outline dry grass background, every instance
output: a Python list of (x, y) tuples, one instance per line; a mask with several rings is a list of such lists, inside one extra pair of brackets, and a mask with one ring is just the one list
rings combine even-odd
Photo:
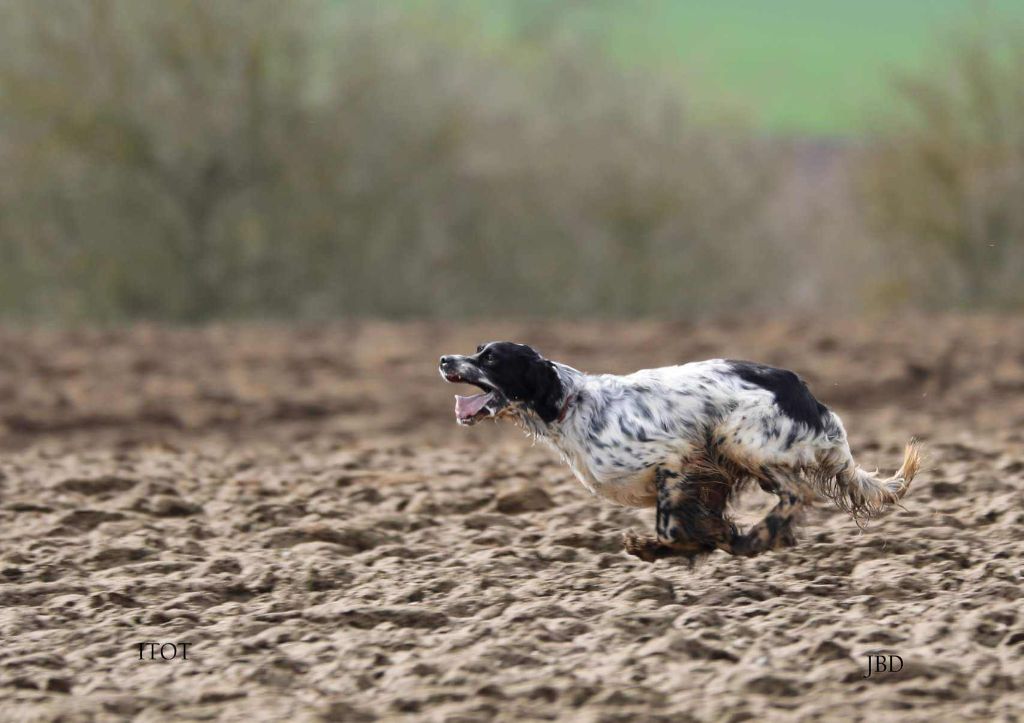
[[(465, 325), (356, 323), (326, 327), (224, 326), (178, 331), (151, 325), (116, 331), (0, 331), (0, 635), (0, 706), (8, 720), (178, 719), (403, 720), (737, 720), (791, 717), (874, 720), (1015, 720), (1024, 702), (1024, 620), (1020, 608), (1024, 475), (1024, 326), (1012, 317), (914, 317), (868, 321), (748, 320), (715, 324), (474, 322)], [(927, 449), (926, 467), (900, 510), (860, 532), (849, 518), (824, 506), (812, 513), (797, 549), (747, 560), (716, 554), (694, 569), (667, 561), (647, 566), (619, 551), (621, 531), (652, 526), (651, 512), (617, 508), (589, 497), (550, 451), (497, 424), (460, 429), (452, 420), (451, 388), (436, 377), (436, 357), (497, 336), (529, 341), (553, 357), (598, 372), (722, 355), (754, 358), (794, 367), (843, 415), (859, 462), (889, 468), (897, 464), (907, 437), (917, 434)], [(138, 661), (138, 642), (191, 642), (188, 662)], [(865, 654), (879, 650), (900, 654), (907, 666), (899, 673), (862, 681)]]

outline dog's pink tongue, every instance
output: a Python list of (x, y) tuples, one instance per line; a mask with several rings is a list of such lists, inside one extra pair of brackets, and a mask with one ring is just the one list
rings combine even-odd
[(472, 417), (481, 411), (491, 398), (491, 393), (482, 393), (477, 395), (467, 396), (463, 396), (455, 395), (456, 402), (455, 409), (457, 417), (461, 419), (466, 419)]

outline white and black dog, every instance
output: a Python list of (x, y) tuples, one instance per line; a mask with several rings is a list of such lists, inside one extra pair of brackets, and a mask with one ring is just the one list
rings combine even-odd
[[(626, 551), (648, 561), (668, 556), (694, 557), (717, 549), (746, 557), (796, 544), (793, 527), (800, 509), (820, 492), (858, 520), (878, 514), (903, 497), (920, 465), (918, 448), (908, 443), (901, 469), (885, 480), (855, 465), (840, 418), (814, 398), (804, 382), (793, 372), (750, 362), (719, 359), (640, 371), (627, 375), (591, 375), (546, 359), (529, 346), (508, 342), (493, 342), (479, 346), (475, 355), (442, 356), (438, 370), (447, 382), (475, 384), (483, 393), (455, 399), (457, 422), (468, 426), (484, 418), (510, 418), (560, 452), (582, 484), (592, 492), (622, 505), (657, 508), (655, 537), (643, 537), (630, 532), (623, 537)], [(763, 520), (743, 533), (726, 517), (726, 506), (733, 494), (752, 480), (781, 500)]]

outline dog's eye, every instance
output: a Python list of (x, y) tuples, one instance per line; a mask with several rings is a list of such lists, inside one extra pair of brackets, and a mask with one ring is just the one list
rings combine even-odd
[(476, 349), (476, 353), (480, 354), (479, 353), (484, 350), (484, 345), (479, 345)]
[(481, 354), (479, 358), (481, 362), (485, 364), (489, 364), (493, 361), (494, 357), (492, 351), (488, 349)]

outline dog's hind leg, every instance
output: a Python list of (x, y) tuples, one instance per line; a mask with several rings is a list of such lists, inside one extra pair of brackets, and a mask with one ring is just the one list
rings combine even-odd
[(657, 490), (656, 537), (648, 537), (629, 532), (624, 536), (624, 545), (627, 552), (647, 561), (673, 556), (680, 556), (692, 559), (729, 543), (737, 534), (736, 528), (723, 515), (733, 482), (708, 472), (679, 473), (659, 467), (655, 479)]
[(736, 533), (729, 542), (718, 547), (731, 554), (742, 556), (755, 556), (766, 552), (795, 546), (797, 542), (793, 529), (793, 525), (805, 501), (798, 495), (783, 489), (777, 489), (776, 493), (780, 500), (767, 516), (744, 533)]

